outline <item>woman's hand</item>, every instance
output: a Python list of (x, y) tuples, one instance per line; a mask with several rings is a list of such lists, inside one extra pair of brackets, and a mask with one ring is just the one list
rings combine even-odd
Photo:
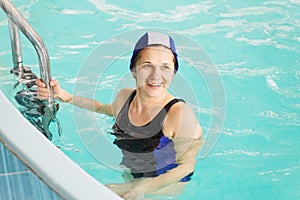
[(144, 196), (143, 192), (138, 190), (138, 189), (135, 188), (127, 192), (123, 195), (121, 197), (126, 200), (141, 200)]
[(138, 200), (143, 198), (144, 194), (143, 184), (139, 183), (134, 183), (137, 181), (135, 180), (127, 182), (116, 184), (107, 184), (106, 187), (107, 187), (112, 191), (117, 194), (121, 197), (126, 200)]
[[(50, 85), (52, 88), (54, 98), (58, 99), (59, 101), (66, 102), (71, 102), (72, 98), (72, 95), (71, 95), (61, 88), (57, 80), (51, 80), (50, 83)], [(42, 99), (46, 99), (49, 98), (50, 94), (50, 91), (46, 86), (44, 82), (41, 81), (43, 80), (37, 79), (36, 82), (37, 86), (38, 98)]]

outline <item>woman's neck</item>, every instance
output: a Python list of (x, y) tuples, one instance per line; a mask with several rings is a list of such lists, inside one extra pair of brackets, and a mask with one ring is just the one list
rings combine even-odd
[(166, 91), (161, 95), (158, 97), (151, 97), (144, 95), (138, 89), (135, 97), (131, 103), (132, 108), (136, 114), (137, 113), (140, 114), (140, 113), (149, 112), (156, 112), (155, 110), (159, 109), (160, 110), (166, 103), (171, 97), (171, 95)]

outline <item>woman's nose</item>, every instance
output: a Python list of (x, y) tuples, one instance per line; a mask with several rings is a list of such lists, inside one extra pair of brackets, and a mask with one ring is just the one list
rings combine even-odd
[(160, 71), (159, 67), (153, 67), (151, 71), (151, 75), (153, 78), (157, 78), (161, 76), (161, 69)]

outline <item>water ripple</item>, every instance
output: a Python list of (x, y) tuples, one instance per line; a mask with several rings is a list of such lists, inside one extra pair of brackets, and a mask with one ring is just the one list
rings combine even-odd
[(260, 7), (254, 7), (244, 8), (234, 9), (230, 10), (230, 13), (221, 13), (220, 16), (223, 17), (237, 17), (251, 15), (263, 15), (269, 13), (277, 13), (281, 14), (282, 12), (283, 11), (279, 8), (275, 8), (263, 6), (258, 6)]
[(76, 15), (89, 14), (94, 14), (94, 12), (87, 10), (78, 10), (68, 9), (64, 9), (60, 11), (62, 14), (72, 15)]
[(288, 123), (288, 126), (300, 126), (300, 123), (299, 114), (297, 113), (283, 111), (281, 112), (277, 112), (270, 110), (266, 110), (264, 111), (259, 113), (255, 116), (266, 118), (279, 120), (281, 124), (284, 124), (284, 126), (287, 126)]
[(216, 33), (221, 31), (225, 31), (229, 29), (231, 30), (233, 26), (234, 27), (238, 27), (242, 26), (247, 22), (244, 20), (237, 20), (223, 19), (225, 20), (221, 20), (216, 23), (208, 24), (203, 24), (190, 29), (185, 29), (187, 30), (179, 31), (183, 34), (186, 34), (194, 36), (197, 35), (201, 34), (205, 34)]
[(252, 69), (246, 66), (245, 67), (245, 62), (229, 62), (231, 63), (219, 64), (217, 66), (218, 68), (220, 73), (223, 75), (230, 75), (240, 77), (259, 76), (267, 76), (271, 74), (276, 74), (279, 72), (279, 68), (274, 66), (268, 68), (262, 69), (261, 68), (263, 67), (258, 68), (254, 68)]
[(281, 174), (287, 176), (297, 172), (300, 168), (300, 166), (295, 166), (291, 167), (285, 168), (275, 170), (265, 171), (258, 173), (261, 175), (279, 175)]
[(77, 49), (90, 48), (90, 46), (86, 44), (80, 44), (78, 45), (62, 45), (58, 46), (61, 48), (68, 49)]
[(137, 22), (147, 22), (151, 21), (170, 22), (179, 22), (191, 19), (192, 16), (201, 13), (207, 13), (215, 5), (208, 5), (204, 3), (195, 4), (191, 4), (186, 6), (176, 6), (175, 11), (175, 9), (156, 12), (138, 12), (125, 9), (119, 7), (112, 4), (109, 4), (102, 0), (89, 0), (89, 2), (95, 5), (97, 9), (102, 12), (110, 14), (112, 16), (111, 21), (115, 21), (121, 18), (122, 19), (131, 20)]
[(218, 153), (215, 153), (211, 155), (218, 156), (222, 156), (222, 157), (226, 155), (244, 155), (253, 157), (261, 155), (261, 152), (255, 151), (248, 151), (236, 149), (237, 150), (226, 150), (222, 152)]
[(257, 131), (253, 129), (240, 129), (236, 130), (228, 128), (223, 128), (223, 132), (221, 133), (231, 136), (244, 135), (257, 134)]

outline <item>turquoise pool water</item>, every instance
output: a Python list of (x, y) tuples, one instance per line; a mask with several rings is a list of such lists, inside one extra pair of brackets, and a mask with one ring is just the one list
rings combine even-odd
[[(12, 1), (43, 38), (50, 55), (53, 77), (59, 80), (63, 87), (69, 91), (97, 98), (100, 101), (109, 102), (119, 87), (134, 85), (128, 70), (128, 62), (131, 46), (118, 37), (140, 28), (155, 28), (170, 31), (179, 36), (177, 43), (179, 51), (183, 52), (190, 43), (194, 42), (208, 54), (202, 53), (198, 62), (189, 62), (189, 55), (194, 59), (199, 51), (181, 57), (181, 67), (172, 92), (188, 100), (194, 109), (207, 137), (215, 127), (211, 126), (216, 122), (217, 128), (222, 128), (220, 138), (215, 134), (217, 143), (208, 155), (204, 153), (198, 156), (195, 175), (179, 199), (300, 199), (300, 39), (300, 0), (282, 1), (226, 1), (222, 0), (200, 1), (153, 1), (149, 2), (131, 1), (103, 1), (99, 0), (81, 1), (70, 0), (64, 1), (33, 1)], [(72, 107), (62, 103), (57, 116), (63, 127), (63, 134), (61, 138), (56, 135), (53, 141), (64, 152), (102, 183), (122, 182), (121, 172), (118, 166), (120, 152), (111, 143), (113, 138), (106, 133), (113, 123), (112, 119)], [(12, 100), (14, 79), (9, 73), (11, 66), (11, 57), (8, 31), (5, 15), (0, 11), (0, 87)], [(37, 58), (31, 45), (24, 39), (23, 51), (24, 63), (38, 73)], [(112, 49), (104, 52), (96, 47), (114, 38)], [(126, 47), (118, 57), (113, 57), (118, 50), (115, 43), (120, 43)], [(101, 60), (107, 63), (103, 66)], [(212, 62), (208, 64), (209, 57)]]

